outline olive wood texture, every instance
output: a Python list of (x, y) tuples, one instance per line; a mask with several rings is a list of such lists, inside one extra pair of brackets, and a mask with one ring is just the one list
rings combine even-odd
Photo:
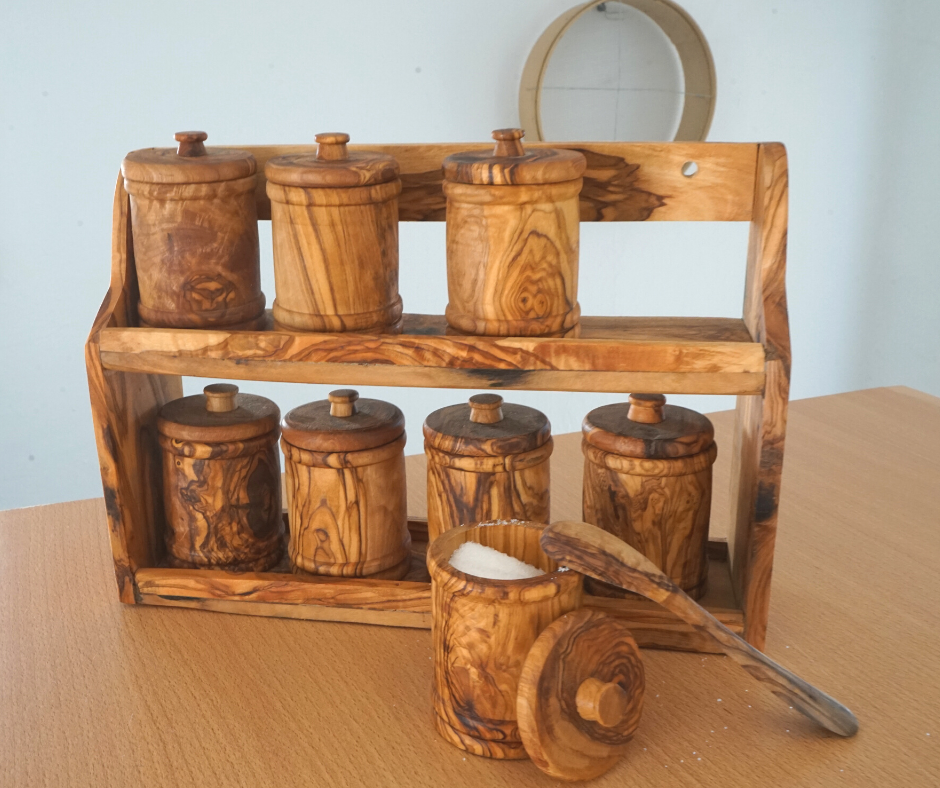
[[(557, 571), (557, 565), (544, 554), (538, 542), (543, 525), (528, 523), (467, 526), (447, 531), (429, 545), (427, 561), (431, 577), (433, 684), (434, 723), (440, 735), (452, 744), (477, 755), (503, 759), (527, 759), (517, 723), (517, 688), (526, 658), (539, 633), (560, 616), (581, 606), (582, 578), (577, 572)], [(496, 580), (472, 576), (454, 569), (448, 561), (454, 550), (466, 541), (476, 541), (544, 570), (543, 575), (522, 580)]]
[(301, 405), (284, 416), (281, 446), (285, 457), (286, 483), (290, 528), (289, 555), (293, 570), (339, 577), (371, 577), (399, 580), (409, 573), (411, 540), (407, 525), (407, 496), (404, 454), (404, 416), (396, 406), (379, 400), (361, 399), (355, 390), (343, 389), (330, 392), (328, 399)]
[(640, 724), (645, 688), (645, 673), (638, 647), (629, 630), (623, 623), (596, 611), (580, 610), (565, 615), (550, 624), (539, 636), (526, 657), (519, 683), (517, 702), (518, 723), (526, 751), (535, 764), (550, 776), (571, 781), (592, 779), (608, 771), (621, 757)]
[[(1, 784), (19, 787), (127, 788), (128, 778), (148, 788), (244, 785), (261, 788), (317, 783), (419, 788), (546, 788), (553, 782), (530, 764), (477, 759), (442, 742), (430, 722), (430, 634), (405, 628), (343, 625), (120, 604), (116, 598), (103, 498), (90, 499), (0, 512), (0, 732)], [(936, 654), (940, 653), (940, 499), (935, 492), (940, 470), (940, 399), (899, 386), (793, 401), (788, 426), (786, 483), (782, 496), (767, 654), (848, 703), (864, 722), (858, 735), (847, 740), (828, 733), (757, 687), (730, 658), (642, 650), (648, 688), (641, 724), (622, 761), (589, 788), (821, 786), (936, 788), (940, 781), (936, 720), (940, 699)], [(555, 435), (553, 504), (561, 518), (578, 519), (580, 436)], [(408, 457), (413, 511), (421, 513), (423, 457)], [(713, 415), (719, 446), (729, 445), (734, 413)], [(716, 494), (726, 495), (729, 452), (716, 469)], [(314, 611), (367, 614), (373, 611), (309, 607)], [(227, 602), (237, 613), (245, 604)]]
[(255, 161), (249, 153), (240, 150), (204, 148), (205, 132), (178, 132), (179, 149), (150, 149), (129, 153), (122, 166), (125, 186), (130, 196), (132, 224), (140, 294), (138, 309), (141, 321), (154, 326), (185, 328), (223, 327), (257, 328), (263, 320), (265, 297), (260, 288), (260, 266), (255, 187)]
[(372, 332), (397, 331), (403, 307), (398, 292), (398, 196), (402, 190), (394, 158), (379, 154), (347, 151), (347, 134), (317, 134), (317, 155), (304, 154), (286, 155), (269, 160), (265, 166), (271, 209), (276, 297), (272, 308), (275, 322), (290, 329), (325, 332), (361, 331)]
[[(580, 152), (588, 160), (579, 201), (581, 221), (749, 221), (752, 216), (758, 143), (649, 143), (577, 142), (539, 143), (525, 145), (531, 151), (552, 147)], [(443, 177), (442, 162), (448, 156), (472, 150), (493, 151), (492, 143), (467, 143), (348, 145), (350, 152), (374, 152), (393, 156), (399, 164), (402, 192), (399, 201), (399, 221), (445, 221), (446, 200), (442, 189)], [(259, 181), (256, 193), (259, 219), (270, 219), (271, 211), (262, 174), (267, 161), (277, 156), (315, 153), (315, 145), (279, 145), (275, 146), (238, 146), (253, 154), (258, 164)], [(683, 175), (682, 166), (691, 160), (699, 166), (693, 177)]]
[(430, 413), (424, 424), (425, 452), (428, 459), (428, 527), (431, 541), (445, 531), (462, 525), (495, 520), (550, 521), (550, 459), (553, 449), (549, 422), (545, 415), (535, 409), (503, 401), (498, 394), (473, 395), (468, 403), (446, 407)]
[[(789, 382), (789, 342), (785, 303), (786, 153), (780, 144), (650, 143), (568, 143), (548, 146), (578, 149), (588, 158), (580, 200), (581, 221), (752, 221), (744, 318), (583, 317), (580, 338), (493, 339), (480, 337), (447, 337), (444, 316), (406, 315), (402, 337), (365, 338), (270, 331), (188, 331), (139, 328), (134, 246), (128, 220), (128, 196), (121, 176), (115, 190), (110, 286), (86, 342), (86, 367), (114, 561), (122, 602), (138, 600), (133, 573), (144, 567), (159, 573), (164, 556), (159, 460), (154, 423), (156, 409), (182, 394), (180, 375), (319, 383), (614, 392), (739, 393), (739, 433), (733, 449), (737, 524), (729, 538), (738, 603), (728, 586), (727, 546), (713, 541), (709, 547), (726, 551), (710, 560), (709, 592), (703, 601), (730, 628), (746, 627), (746, 638), (758, 648), (764, 646)], [(447, 155), (480, 146), (457, 143), (348, 147), (393, 155), (400, 164), (403, 184), (399, 220), (444, 220), (441, 162)], [(713, 651), (710, 640), (648, 601), (595, 600), (593, 606), (623, 610), (640, 645)], [(255, 614), (326, 617), (336, 614), (332, 608), (245, 602)], [(239, 608), (238, 594), (215, 600), (139, 598), (148, 603)], [(260, 169), (273, 156), (314, 151), (308, 146), (248, 146)], [(261, 219), (271, 217), (264, 176), (257, 176), (256, 201)], [(681, 174), (685, 161), (695, 161), (699, 168), (692, 178)]]
[(714, 638), (723, 651), (760, 682), (768, 685), (772, 693), (827, 729), (841, 736), (853, 736), (858, 730), (858, 721), (849, 709), (773, 661), (728, 629), (687, 595), (647, 559), (631, 547), (602, 529), (584, 523), (561, 521), (548, 526), (542, 533), (541, 544), (546, 553), (561, 565), (640, 594), (662, 605), (696, 628)]
[(522, 146), (522, 129), (505, 129), (492, 132), (497, 142), (493, 152), (470, 151), (449, 156), (444, 160), (444, 191), (446, 198), (448, 303), (445, 314), (449, 325), (462, 333), (498, 336), (532, 336), (565, 333), (576, 327), (581, 312), (577, 300), (579, 241), (579, 202), (585, 159), (580, 153), (559, 149), (538, 149), (527, 153)]

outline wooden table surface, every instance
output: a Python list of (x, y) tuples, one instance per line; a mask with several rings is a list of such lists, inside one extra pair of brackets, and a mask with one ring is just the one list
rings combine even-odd
[[(431, 724), (429, 631), (262, 618), (118, 604), (101, 499), (0, 512), (0, 785), (137, 786), (514, 786), (555, 784), (529, 762), (496, 762), (467, 755), (438, 739)], [(647, 701), (639, 732), (622, 761), (592, 786), (938, 786), (940, 773), (940, 400), (907, 388), (870, 390), (791, 403), (767, 653), (848, 705), (859, 717), (862, 731), (850, 741), (827, 734), (777, 700), (727, 658), (645, 650)], [(553, 518), (579, 517), (581, 456), (577, 436), (561, 436), (553, 460)], [(719, 440), (715, 528), (722, 527), (727, 481), (730, 414), (716, 416)], [(409, 459), (414, 514), (421, 514), (423, 458)]]

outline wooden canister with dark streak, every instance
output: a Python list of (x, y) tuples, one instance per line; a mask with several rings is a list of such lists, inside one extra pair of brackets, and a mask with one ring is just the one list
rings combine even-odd
[(398, 290), (398, 197), (401, 191), (398, 165), (393, 157), (379, 153), (347, 151), (348, 134), (336, 133), (316, 134), (317, 154), (294, 154), (274, 158), (266, 163), (267, 193), (271, 201), (276, 298), (272, 307), (275, 323), (288, 329), (323, 332), (348, 331), (382, 333), (401, 331), (402, 302)]
[[(583, 489), (583, 519), (616, 535), (651, 560), (692, 598), (701, 598), (707, 590), (708, 571), (707, 550), (712, 484), (712, 467), (717, 455), (713, 426), (705, 416), (688, 409), (665, 404), (664, 396), (639, 394), (630, 396), (630, 404), (614, 404), (595, 409), (584, 418), (582, 448), (585, 457)], [(590, 584), (591, 592), (614, 593), (609, 586)]]
[(283, 553), (283, 523), (280, 492), (280, 471), (277, 449), (279, 411), (276, 405), (264, 397), (238, 393), (236, 385), (216, 384), (205, 387), (204, 394), (177, 399), (163, 406), (158, 417), (159, 444), (163, 450), (164, 501), (168, 562), (173, 566), (188, 568), (214, 568), (235, 571), (264, 571), (278, 564)]
[(366, 577), (398, 580), (410, 570), (410, 535), (407, 525), (407, 500), (404, 452), (405, 441), (404, 416), (396, 406), (379, 400), (360, 399), (356, 391), (345, 389), (330, 392), (328, 399), (302, 405), (284, 415), (281, 446), (285, 456), (287, 501), (290, 526), (289, 555), (294, 572), (341, 577)]
[(545, 148), (524, 150), (522, 143), (523, 129), (503, 129), (492, 132), (496, 143), (494, 150), (457, 153), (444, 159), (444, 191), (446, 196), (448, 303), (445, 316), (451, 329), (467, 334), (505, 336), (576, 335), (581, 311), (577, 301), (579, 246), (579, 196), (586, 159), (579, 151)]
[(177, 132), (178, 148), (150, 148), (129, 153), (122, 164), (125, 187), (129, 195), (134, 257), (139, 291), (138, 313), (142, 325), (162, 327), (248, 329), (264, 325), (265, 296), (261, 291), (257, 215), (255, 199), (256, 161), (248, 151), (204, 146), (206, 132)]
[[(517, 692), (522, 669), (531, 648), (542, 631), (562, 615), (581, 606), (582, 574), (560, 569), (540, 548), (541, 523), (470, 525), (449, 530), (430, 544), (427, 561), (431, 577), (432, 647), (434, 666), (433, 700), (435, 728), (450, 743), (473, 754), (500, 759), (527, 759), (517, 721)], [(452, 568), (449, 557), (464, 541), (474, 541), (510, 555), (543, 570), (546, 574), (529, 579), (505, 581), (474, 577)]]
[(444, 408), (430, 414), (424, 423), (425, 449), (427, 460), (428, 531), (431, 540), (445, 531), (461, 525), (493, 520), (513, 520), (548, 522), (550, 514), (550, 458), (553, 448), (550, 423), (543, 413), (525, 406), (505, 402), (496, 394), (479, 394), (471, 397), (468, 403)]

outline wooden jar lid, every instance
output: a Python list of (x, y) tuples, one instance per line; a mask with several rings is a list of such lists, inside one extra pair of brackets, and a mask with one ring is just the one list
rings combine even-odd
[(265, 176), (270, 182), (288, 186), (328, 188), (346, 188), (385, 183), (398, 178), (400, 168), (394, 157), (376, 152), (362, 151), (348, 152), (349, 135), (344, 133), (320, 133), (315, 138), (318, 145), (316, 153), (289, 154), (273, 158), (265, 165)]
[(123, 177), (131, 181), (173, 184), (207, 183), (241, 179), (256, 173), (256, 162), (252, 154), (242, 150), (216, 147), (206, 148), (203, 144), (208, 135), (203, 131), (176, 132), (175, 138), (179, 144), (177, 148), (153, 148), (138, 150), (127, 154), (122, 164)]
[(329, 393), (328, 399), (305, 404), (291, 410), (284, 417), (281, 424), (282, 436), (286, 442), (296, 447), (316, 452), (336, 452), (359, 451), (383, 446), (399, 438), (404, 432), (405, 422), (403, 414), (394, 404), (372, 399), (360, 399), (356, 390), (342, 389)]
[(472, 396), (467, 403), (446, 407), (433, 412), (424, 420), (423, 431), (427, 442), (433, 447), (452, 454), (468, 456), (503, 456), (531, 451), (545, 444), (551, 437), (551, 426), (547, 417), (539, 411), (526, 406), (503, 402), (502, 396), (486, 393)]
[(582, 422), (582, 434), (588, 443), (602, 450), (628, 457), (647, 459), (668, 459), (696, 455), (708, 448), (714, 441), (714, 427), (707, 417), (690, 409), (666, 404), (666, 398), (660, 394), (631, 394), (629, 403), (617, 403), (593, 409)]
[(625, 624), (600, 612), (581, 609), (558, 618), (540, 634), (527, 655), (519, 681), (516, 706), (520, 734), (526, 751), (537, 766), (552, 777), (568, 780), (588, 780), (605, 773), (617, 762), (638, 726), (642, 710), (645, 685), (645, 673), (637, 645)]
[(203, 394), (180, 398), (165, 404), (159, 412), (157, 426), (160, 433), (168, 437), (188, 441), (210, 442), (241, 441), (261, 436), (277, 430), (280, 414), (278, 407), (274, 402), (264, 397), (239, 392), (238, 387), (232, 384), (219, 383), (206, 386)]
[(583, 154), (576, 151), (563, 149), (539, 148), (526, 152), (521, 141), (524, 135), (523, 129), (499, 129), (491, 133), (496, 142), (493, 152), (481, 151), (471, 151), (454, 154), (444, 159), (443, 166), (445, 179), (456, 182), (483, 185), (527, 185), (563, 182), (580, 178), (586, 168), (586, 160)]

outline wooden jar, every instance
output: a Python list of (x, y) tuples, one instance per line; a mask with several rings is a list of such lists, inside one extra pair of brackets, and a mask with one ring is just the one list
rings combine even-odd
[(706, 594), (708, 573), (707, 548), (711, 500), (712, 467), (717, 455), (713, 426), (707, 417), (689, 409), (665, 404), (663, 395), (631, 395), (629, 404), (614, 404), (595, 409), (584, 418), (582, 448), (585, 457), (583, 491), (583, 520), (608, 530), (645, 555), (689, 595), (697, 599)]
[(517, 404), (504, 404), (501, 396), (493, 394), (479, 394), (470, 397), (469, 403), (447, 407), (431, 413), (424, 422), (425, 450), (427, 457), (428, 530), (430, 540), (453, 527), (493, 520), (513, 520), (550, 522), (549, 459), (553, 449), (550, 424), (546, 416), (537, 410)]
[[(583, 576), (576, 572), (563, 570), (542, 551), (539, 541), (543, 525), (528, 523), (458, 527), (430, 543), (427, 560), (432, 586), (432, 647), (434, 663), (433, 701), (435, 726), (444, 739), (467, 751), (488, 757), (517, 759), (528, 758), (519, 733), (516, 709), (518, 683), (526, 656), (540, 633), (561, 615), (580, 607)], [(468, 539), (512, 555), (549, 573), (524, 580), (504, 581), (472, 577), (453, 568), (449, 562), (451, 554)]]
[(527, 152), (522, 148), (522, 129), (503, 129), (492, 132), (497, 144), (493, 152), (463, 152), (445, 158), (443, 190), (446, 196), (448, 303), (445, 316), (450, 327), (466, 334), (505, 336), (527, 336), (571, 333), (578, 325), (580, 310), (577, 300), (579, 238), (579, 196), (586, 159), (579, 151), (542, 148)]
[[(605, 772), (618, 760), (639, 724), (645, 683), (643, 665), (635, 642), (623, 623), (596, 611), (581, 610), (582, 574), (560, 568), (543, 552), (539, 542), (543, 524), (488, 524), (451, 529), (430, 544), (427, 560), (431, 581), (434, 723), (440, 735), (450, 743), (472, 754), (501, 759), (531, 759), (548, 775), (568, 780), (589, 779)], [(460, 572), (449, 563), (452, 553), (465, 541), (474, 541), (504, 552), (543, 570), (543, 575), (522, 580), (493, 580)]]
[(343, 389), (329, 393), (329, 399), (304, 405), (289, 411), (283, 419), (281, 445), (285, 456), (286, 484), (290, 529), (289, 554), (294, 571), (333, 576), (400, 579), (410, 570), (410, 534), (407, 527), (407, 503), (404, 454), (405, 438), (403, 413), (395, 406), (378, 400), (359, 399), (356, 391)]
[(275, 566), (282, 556), (284, 527), (281, 506), (280, 470), (277, 452), (279, 412), (277, 405), (264, 397), (238, 393), (238, 387), (231, 384), (208, 385), (202, 394), (170, 401), (160, 409), (157, 425), (163, 456), (163, 476), (168, 562), (176, 567), (263, 571)]
[(400, 332), (402, 304), (398, 291), (398, 196), (401, 191), (398, 163), (392, 156), (370, 152), (348, 152), (348, 134), (316, 134), (317, 154), (294, 154), (273, 158), (264, 166), (271, 206), (276, 297), (272, 309), (276, 323), (290, 329), (324, 332)]
[(257, 328), (264, 323), (265, 298), (260, 285), (259, 248), (255, 197), (256, 161), (248, 151), (205, 147), (206, 132), (177, 132), (178, 149), (144, 149), (127, 154), (122, 165), (125, 188), (130, 197), (134, 257), (139, 288), (138, 314), (142, 325), (187, 328)]

